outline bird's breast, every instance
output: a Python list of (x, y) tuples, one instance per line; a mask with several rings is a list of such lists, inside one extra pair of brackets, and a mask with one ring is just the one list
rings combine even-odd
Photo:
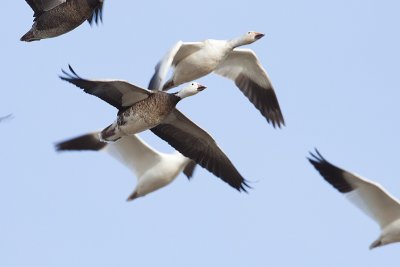
[(161, 123), (171, 112), (174, 108), (175, 104), (168, 99), (168, 94), (164, 93), (160, 93), (165, 95), (152, 96), (148, 98), (137, 103), (120, 114), (118, 118), (118, 124), (121, 129), (126, 129), (123, 131), (129, 131), (128, 135), (131, 134), (146, 130), (154, 127)]

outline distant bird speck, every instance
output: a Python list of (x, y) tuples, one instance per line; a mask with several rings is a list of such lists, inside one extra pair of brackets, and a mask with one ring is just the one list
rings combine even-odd
[(0, 117), (0, 122), (2, 122), (13, 118), (13, 116), (14, 115), (10, 114), (2, 117)]

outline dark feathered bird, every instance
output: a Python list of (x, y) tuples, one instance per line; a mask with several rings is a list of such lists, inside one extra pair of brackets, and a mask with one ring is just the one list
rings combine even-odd
[(176, 108), (177, 103), (184, 98), (194, 95), (206, 88), (206, 87), (194, 82), (178, 92), (171, 94), (160, 91), (151, 91), (120, 80), (90, 80), (84, 79), (78, 76), (70, 66), (71, 74), (63, 70), (64, 76), (59, 77), (81, 88), (87, 93), (98, 97), (118, 109), (118, 117), (114, 122), (100, 133), (100, 139), (104, 141), (117, 141), (125, 136), (129, 136), (146, 130), (150, 130), (155, 134), (164, 140), (186, 157), (191, 159), (201, 166), (205, 168), (239, 191), (246, 191), (247, 184), (246, 181), (237, 170), (229, 159), (219, 147), (211, 136), (185, 116)]
[(27, 41), (27, 42), (49, 38), (58, 36), (73, 30), (87, 20), (91, 25), (94, 21), (97, 23), (102, 20), (102, 9), (104, 0), (26, 0), (26, 1), (34, 11), (34, 23), (29, 31), (25, 35), (21, 37), (21, 41)]

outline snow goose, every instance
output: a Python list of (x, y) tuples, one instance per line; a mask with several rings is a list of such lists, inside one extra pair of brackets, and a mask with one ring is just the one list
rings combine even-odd
[[(233, 80), (237, 86), (262, 114), (274, 127), (284, 125), (284, 120), (274, 89), (266, 72), (253, 51), (249, 49), (240, 49), (236, 47), (253, 43), (263, 37), (263, 34), (251, 31), (240, 37), (230, 40), (216, 40), (210, 39), (200, 42), (186, 42), (178, 41), (157, 65), (153, 76), (149, 84), (149, 89), (156, 90), (166, 90), (184, 83), (192, 81), (204, 76), (212, 72)], [(165, 82), (165, 79), (171, 66), (174, 67), (171, 78)]]
[(106, 152), (126, 166), (136, 175), (137, 179), (136, 187), (127, 200), (130, 201), (146, 195), (159, 189), (169, 184), (183, 171), (186, 176), (191, 179), (196, 164), (178, 152), (168, 154), (159, 152), (155, 150), (147, 144), (137, 135), (125, 136), (116, 142), (110, 143), (102, 142), (99, 138), (99, 133), (90, 133), (75, 138), (58, 143), (55, 148), (59, 151), (79, 151), (83, 150), (100, 151)]
[(74, 29), (80, 25), (86, 20), (91, 24), (95, 21), (97, 23), (102, 20), (102, 9), (104, 0), (26, 0), (26, 1), (34, 11), (34, 23), (32, 27), (25, 35), (21, 37), (21, 41), (25, 41), (29, 42), (58, 36), (68, 32)]
[(247, 183), (228, 158), (210, 135), (186, 117), (179, 111), (175, 107), (180, 100), (186, 97), (194, 95), (206, 88), (206, 87), (194, 82), (180, 91), (172, 94), (160, 91), (150, 91), (136, 86), (124, 81), (116, 80), (89, 80), (80, 78), (70, 66), (69, 68), (72, 74), (64, 71), (65, 76), (60, 76), (61, 79), (69, 82), (81, 88), (85, 92), (93, 95), (112, 105), (118, 109), (118, 115), (116, 121), (106, 128), (100, 134), (101, 140), (114, 142), (124, 136), (135, 134), (148, 129), (161, 138), (169, 143), (173, 147), (185, 156), (191, 159), (239, 191), (246, 191)]
[(325, 160), (317, 150), (315, 155), (311, 153), (312, 158), (308, 158), (310, 162), (318, 171), (328, 183), (329, 183), (341, 193), (345, 194), (349, 199), (352, 202), (362, 210), (370, 217), (378, 223), (381, 229), (381, 234), (379, 238), (370, 245), (370, 249), (396, 242), (400, 242), (400, 204), (398, 200), (393, 197), (380, 185), (337, 167)]

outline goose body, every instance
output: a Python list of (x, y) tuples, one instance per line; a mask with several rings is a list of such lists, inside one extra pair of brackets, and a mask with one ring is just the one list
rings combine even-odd
[(180, 100), (182, 99), (176, 96), (162, 92), (156, 92), (149, 95), (148, 98), (142, 100), (136, 103), (132, 106), (121, 112), (114, 123), (101, 132), (101, 139), (108, 141), (114, 141), (125, 135), (131, 135), (153, 128), (162, 122), (172, 112), (176, 105)]
[(150, 91), (120, 80), (89, 80), (79, 77), (70, 66), (71, 73), (63, 71), (65, 76), (61, 76), (60, 78), (73, 84), (84, 90), (84, 92), (94, 95), (118, 109), (117, 119), (111, 125), (107, 127), (99, 134), (99, 138), (103, 141), (114, 142), (125, 136), (130, 136), (139, 132), (149, 129), (155, 134), (167, 142), (178, 151), (186, 157), (191, 159), (239, 191), (246, 191), (247, 183), (229, 159), (219, 147), (210, 135), (190, 120), (174, 107), (182, 99), (196, 94), (206, 88), (206, 87), (194, 82), (176, 93), (172, 94), (160, 91)]
[[(149, 88), (153, 90), (167, 90), (185, 83), (202, 77), (210, 73), (214, 73), (233, 80), (238, 87), (249, 99), (262, 114), (274, 127), (284, 125), (284, 121), (276, 95), (268, 76), (265, 70), (260, 63), (256, 55), (252, 50), (246, 49), (241, 49), (236, 47), (252, 43), (264, 36), (263, 34), (254, 32), (249, 32), (243, 36), (230, 40), (216, 40), (210, 39), (200, 42), (177, 42), (157, 65), (153, 76), (149, 84)], [(173, 67), (172, 77), (168, 80), (165, 79), (171, 67)]]
[(175, 109), (176, 104), (184, 98), (198, 93), (207, 87), (192, 82), (189, 86), (174, 94), (170, 94), (162, 91), (150, 91), (136, 86), (124, 81), (91, 81), (80, 78), (70, 66), (71, 75), (64, 71), (65, 77), (60, 78), (72, 83), (79, 87), (83, 88), (85, 92), (95, 95), (112, 105), (118, 109), (117, 119), (100, 133), (100, 138), (104, 141), (115, 141), (123, 136), (135, 134), (155, 127), (165, 120)]
[(103, 0), (26, 0), (26, 1), (34, 11), (34, 23), (29, 31), (25, 35), (21, 37), (21, 41), (27, 41), (27, 42), (55, 37), (61, 35), (70, 31), (81, 25), (84, 21), (88, 20), (90, 24), (94, 21), (97, 23), (102, 17)]
[[(177, 86), (191, 81), (196, 80), (213, 72), (218, 66), (227, 56), (232, 49), (226, 41), (208, 39), (203, 42), (189, 44), (201, 48), (189, 55), (183, 60), (178, 64), (176, 65), (173, 78), (166, 83), (170, 85), (164, 86), (164, 90), (172, 88), (173, 86)], [(203, 64), (199, 64), (200, 61)]]
[(146, 195), (168, 185), (183, 171), (188, 178), (192, 176), (195, 166), (193, 162), (178, 152), (172, 153), (163, 153), (155, 150), (147, 144), (137, 135), (125, 136), (116, 142), (108, 143), (102, 142), (99, 138), (99, 133), (96, 132), (87, 134), (55, 144), (58, 151), (80, 151), (85, 150), (98, 151), (102, 151), (107, 153), (127, 167), (134, 173), (137, 178), (137, 183), (135, 189), (129, 196), (127, 200), (129, 201)]
[(315, 154), (311, 154), (310, 162), (324, 178), (329, 183), (341, 193), (347, 196), (349, 200), (367, 214), (372, 219), (378, 223), (381, 229), (381, 233), (378, 239), (370, 245), (370, 249), (397, 242), (400, 242), (400, 204), (398, 200), (392, 196), (380, 185), (376, 183), (349, 172), (333, 165), (324, 159), (317, 150)]

